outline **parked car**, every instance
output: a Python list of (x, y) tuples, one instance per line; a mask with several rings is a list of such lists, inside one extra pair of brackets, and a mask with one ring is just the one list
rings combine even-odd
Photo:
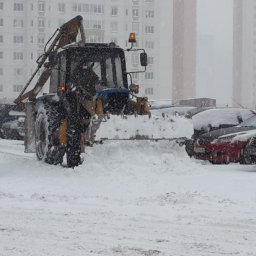
[(151, 109), (151, 113), (156, 115), (167, 116), (186, 116), (188, 111), (195, 109), (195, 107), (187, 106), (170, 106), (172, 107), (167, 107), (157, 108)]
[(19, 107), (15, 105), (11, 104), (4, 104), (0, 105), (0, 136), (1, 138), (10, 139), (16, 139), (20, 140), (24, 139), (25, 133), (24, 125), (25, 123), (25, 114), (23, 110)]
[(248, 109), (240, 108), (215, 108), (205, 109), (205, 108), (201, 111), (191, 116), (194, 128), (194, 133), (191, 138), (185, 141), (185, 147), (186, 151), (190, 157), (195, 155), (194, 146), (195, 141), (203, 134), (216, 130), (223, 128), (227, 128), (236, 126), (251, 117), (255, 115), (254, 111)]
[(256, 162), (256, 130), (253, 130), (244, 135), (240, 135), (237, 139), (241, 141), (247, 141), (246, 145), (245, 146), (241, 152), (241, 156), (240, 163), (243, 164), (255, 164)]
[[(252, 158), (247, 157), (250, 156), (247, 151), (251, 148), (249, 146), (256, 133), (256, 116), (253, 116), (239, 125), (232, 127), (219, 129), (200, 135), (194, 142), (194, 157), (197, 159), (208, 160), (212, 163), (217, 164), (226, 164), (231, 162), (250, 163), (254, 162)], [(254, 152), (256, 150), (253, 148)]]

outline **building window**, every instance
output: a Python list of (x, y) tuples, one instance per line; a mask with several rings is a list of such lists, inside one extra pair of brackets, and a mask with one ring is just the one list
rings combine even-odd
[(154, 41), (146, 41), (145, 44), (145, 48), (152, 49), (154, 49)]
[(0, 43), (3, 43), (3, 35), (0, 35)]
[(0, 68), (0, 75), (3, 75), (3, 68)]
[(153, 88), (146, 88), (145, 90), (145, 94), (148, 95), (153, 95)]
[(16, 44), (17, 43), (18, 44), (23, 43), (23, 36), (14, 36), (13, 38), (13, 42)]
[(104, 25), (103, 21), (99, 20), (85, 20), (84, 25), (85, 28), (88, 29), (96, 29), (100, 30), (104, 29), (104, 28), (103, 24)]
[(133, 8), (132, 11), (132, 16), (135, 17), (139, 17), (139, 8)]
[(3, 26), (4, 24), (3, 18), (1, 18), (0, 21), (0, 26)]
[(44, 44), (45, 42), (45, 41), (44, 37), (40, 36), (38, 38), (38, 43), (40, 44)]
[(118, 14), (118, 8), (116, 6), (112, 6), (111, 9), (111, 16), (117, 16)]
[(84, 12), (88, 13), (89, 12), (97, 14), (103, 14), (104, 12), (104, 7), (103, 5), (95, 4), (76, 3), (73, 3), (73, 12)]
[(14, 52), (13, 55), (13, 59), (16, 60), (23, 60), (23, 52)]
[(111, 22), (111, 32), (118, 32), (118, 23), (116, 22)]
[(88, 13), (90, 10), (89, 4), (75, 3), (73, 3), (73, 11), (76, 12), (83, 12)]
[(103, 5), (91, 4), (90, 5), (90, 12), (93, 13), (98, 14), (96, 13), (100, 14), (103, 14), (104, 12), (104, 6)]
[(147, 60), (148, 60), (148, 64), (153, 64), (154, 62), (154, 57), (148, 57)]
[(131, 74), (133, 79), (139, 79), (139, 73), (133, 73)]
[(38, 27), (40, 28), (44, 28), (45, 27), (45, 23), (44, 19), (39, 19), (38, 22)]
[(129, 14), (128, 9), (126, 9), (125, 14), (126, 12), (126, 16), (128, 16), (128, 12)]
[(146, 72), (145, 75), (145, 79), (148, 80), (152, 80), (154, 78), (153, 73), (154, 72)]
[(23, 75), (23, 69), (21, 68), (15, 68), (14, 71), (14, 76), (19, 76)]
[(65, 11), (65, 3), (58, 3), (58, 11), (64, 13)]
[(145, 33), (154, 33), (154, 26), (146, 26), (145, 29)]
[(23, 11), (23, 3), (14, 3), (14, 11)]
[(133, 22), (132, 25), (132, 32), (137, 33), (139, 33), (139, 23), (137, 22)]
[(4, 9), (3, 2), (0, 2), (0, 10), (3, 10)]
[(3, 59), (3, 52), (0, 52), (0, 59)]
[(45, 3), (41, 2), (39, 3), (38, 4), (38, 11), (40, 12), (44, 12), (45, 10)]
[(18, 28), (24, 27), (24, 24), (23, 19), (14, 19), (13, 22), (13, 26), (16, 27), (20, 27)]
[(149, 11), (149, 10), (145, 12), (145, 17), (148, 18), (154, 18), (154, 11), (153, 10)]
[(21, 92), (23, 88), (23, 85), (13, 85), (13, 91), (16, 92)]
[(0, 84), (0, 92), (3, 92), (3, 86), (4, 85)]

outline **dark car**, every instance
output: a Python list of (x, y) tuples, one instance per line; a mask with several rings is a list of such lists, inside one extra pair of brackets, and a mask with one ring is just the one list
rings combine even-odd
[(21, 140), (19, 139), (24, 139), (25, 133), (24, 125), (25, 123), (25, 114), (22, 108), (16, 105), (12, 104), (1, 104), (0, 107), (0, 137), (6, 139), (16, 139)]
[(223, 128), (227, 128), (236, 126), (251, 117), (255, 115), (254, 111), (248, 109), (240, 108), (212, 108), (208, 109), (204, 109), (200, 112), (192, 116), (192, 118), (194, 129), (194, 133), (192, 136), (192, 138), (185, 141), (185, 147), (186, 151), (190, 157), (195, 155), (194, 146), (195, 141), (203, 134), (216, 130)]
[[(219, 129), (200, 135), (194, 142), (194, 155), (195, 159), (208, 160), (213, 163), (218, 164), (234, 162), (244, 162), (243, 152), (251, 137), (255, 134), (256, 124), (256, 115), (238, 125), (233, 127)], [(250, 131), (252, 131), (250, 137)]]

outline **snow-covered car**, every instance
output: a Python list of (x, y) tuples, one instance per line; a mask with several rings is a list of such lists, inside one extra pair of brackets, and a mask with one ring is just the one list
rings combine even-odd
[(167, 116), (186, 116), (188, 112), (194, 109), (195, 109), (195, 107), (189, 106), (174, 106), (170, 107), (167, 107), (151, 109), (151, 113), (156, 115)]
[(0, 137), (6, 139), (16, 139), (20, 140), (24, 139), (25, 133), (24, 125), (25, 123), (25, 113), (15, 105), (6, 105), (1, 108), (0, 121)]
[(212, 108), (208, 109), (204, 109), (200, 112), (192, 116), (192, 120), (194, 128), (194, 132), (191, 138), (185, 141), (185, 147), (186, 151), (191, 158), (196, 152), (194, 152), (194, 144), (197, 139), (203, 134), (216, 130), (223, 128), (227, 128), (236, 126), (243, 122), (243, 121), (255, 116), (255, 112), (253, 110), (241, 108)]
[[(208, 160), (212, 163), (219, 164), (224, 164), (234, 162), (249, 163), (246, 151), (253, 148), (254, 152), (253, 144), (251, 144), (251, 148), (249, 148), (251, 141), (256, 135), (256, 116), (253, 116), (239, 125), (234, 127), (224, 128), (209, 132), (201, 135), (195, 140), (193, 145), (194, 155), (196, 159), (204, 160)], [(253, 162), (253, 158), (249, 158), (251, 159), (251, 163)]]

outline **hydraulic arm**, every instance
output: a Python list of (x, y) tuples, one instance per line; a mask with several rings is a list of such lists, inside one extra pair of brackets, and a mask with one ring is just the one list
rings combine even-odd
[[(84, 43), (85, 41), (85, 36), (82, 21), (83, 20), (82, 16), (77, 16), (61, 26), (59, 29), (57, 29), (46, 45), (44, 54), (39, 57), (37, 61), (38, 66), (22, 90), (19, 95), (14, 101), (16, 104), (20, 104), (27, 98), (32, 102), (36, 97), (50, 76), (52, 68), (55, 62), (53, 57), (56, 56), (57, 50), (71, 43), (75, 42), (80, 29), (81, 38)], [(25, 93), (26, 90), (37, 73), (44, 64), (45, 68), (39, 78), (33, 89)], [(52, 40), (53, 40), (47, 50), (46, 51), (47, 44)], [(45, 63), (48, 57), (49, 61), (48, 63)]]

